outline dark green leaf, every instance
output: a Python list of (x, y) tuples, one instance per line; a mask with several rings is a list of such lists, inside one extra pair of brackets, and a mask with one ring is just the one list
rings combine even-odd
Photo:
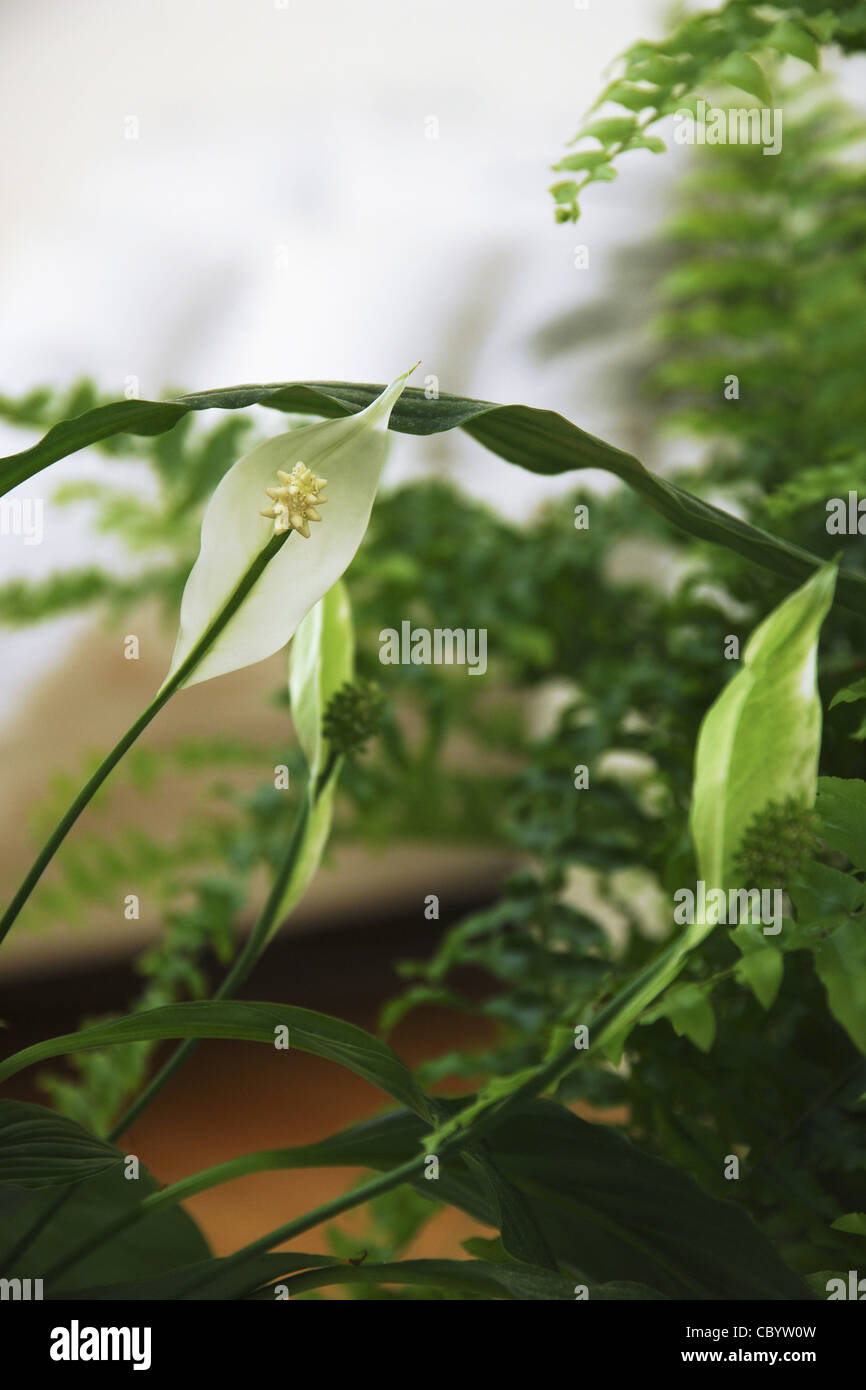
[(89, 1133), (73, 1121), (43, 1106), (10, 1100), (0, 1101), (0, 1183), (31, 1189), (75, 1183), (122, 1163), (122, 1155), (109, 1143)]
[(661, 1160), (643, 1153), (607, 1126), (587, 1124), (563, 1108), (544, 1102), (533, 1102), (487, 1140), (505, 1174), (521, 1187), (557, 1257), (582, 1269), (590, 1279), (602, 1282), (624, 1279), (642, 1283), (674, 1298), (793, 1299), (807, 1297), (807, 1291), (740, 1206), (708, 1196), (690, 1177)]
[(549, 1246), (523, 1193), (504, 1176), (488, 1151), (465, 1152), (464, 1159), (470, 1171), (478, 1177), (495, 1213), (503, 1246), (510, 1256), (526, 1265), (534, 1265), (555, 1271), (557, 1267)]
[(831, 1011), (847, 1032), (860, 1051), (866, 1054), (866, 922), (861, 916), (845, 922), (817, 943), (814, 948), (815, 968), (824, 986)]
[(791, 889), (791, 896), (798, 913), (798, 927), (828, 928), (837, 926), (860, 908), (866, 900), (866, 886), (852, 874), (843, 872), (830, 866), (815, 862), (806, 868)]
[[(535, 1100), (512, 1115), (484, 1141), (500, 1173), (522, 1193), (546, 1241), (560, 1265), (580, 1270), (593, 1283), (625, 1280), (647, 1286), (670, 1298), (729, 1299), (796, 1299), (808, 1297), (808, 1290), (782, 1260), (742, 1207), (707, 1195), (690, 1177), (660, 1159), (645, 1154), (607, 1126), (586, 1123), (556, 1103)], [(315, 1166), (364, 1164), (379, 1170), (393, 1167), (416, 1154), (425, 1134), (422, 1122), (403, 1111), (363, 1124), (295, 1154)], [(485, 1225), (497, 1220), (492, 1204), (459, 1155), (444, 1155), (438, 1181), (417, 1180), (418, 1190), (464, 1209)]]
[[(158, 1190), (158, 1185), (142, 1166), (138, 1179), (129, 1179), (116, 1167), (68, 1187), (63, 1205), (53, 1212), (44, 1227), (20, 1257), (10, 1263), (7, 1255), (57, 1202), (57, 1190), (47, 1189), (31, 1194), (9, 1186), (0, 1187), (0, 1268), (5, 1276), (43, 1277), (48, 1269), (92, 1237), (94, 1233), (138, 1207), (142, 1199)], [(79, 1262), (60, 1281), (60, 1288), (70, 1291), (129, 1279), (133, 1272), (142, 1279), (210, 1258), (206, 1241), (188, 1214), (181, 1207), (166, 1207), (149, 1214)], [(46, 1285), (46, 1297), (53, 1291)]]

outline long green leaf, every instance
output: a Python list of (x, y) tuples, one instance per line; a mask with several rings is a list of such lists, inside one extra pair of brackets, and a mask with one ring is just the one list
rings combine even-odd
[[(391, 413), (389, 428), (402, 433), (427, 436), (460, 427), (495, 454), (532, 472), (551, 475), (584, 468), (600, 468), (615, 474), (646, 499), (649, 505), (684, 532), (724, 546), (789, 579), (801, 582), (822, 564), (817, 557), (740, 520), (650, 472), (635, 457), (580, 429), (556, 412), (519, 405), (505, 405), (447, 394), (429, 400), (422, 389), (407, 388)], [(170, 430), (187, 412), (208, 409), (241, 409), (257, 404), (288, 412), (335, 418), (360, 412), (382, 392), (383, 386), (335, 382), (301, 382), (243, 386), (196, 393), (167, 402), (127, 401), (102, 406), (54, 426), (37, 445), (0, 461), (0, 493), (9, 490), (53, 462), (87, 446), (123, 432), (147, 436)], [(839, 604), (861, 615), (866, 614), (866, 576), (852, 571), (840, 573), (837, 592)]]
[(43, 1041), (7, 1059), (0, 1066), (0, 1082), (32, 1065), (50, 1058), (126, 1042), (188, 1038), (231, 1039), (275, 1043), (276, 1029), (285, 1026), (289, 1031), (289, 1047), (334, 1061), (366, 1079), (421, 1116), (433, 1117), (432, 1106), (400, 1059), (385, 1044), (354, 1025), (315, 1012), (288, 1005), (235, 1001), (197, 1001), (157, 1008), (90, 1027), (75, 1033)]

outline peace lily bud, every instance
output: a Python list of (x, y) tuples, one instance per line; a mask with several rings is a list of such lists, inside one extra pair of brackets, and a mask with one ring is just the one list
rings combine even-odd
[[(183, 593), (177, 642), (167, 680), (175, 674), (222, 610), (247, 572), (274, 536), (289, 533), (238, 608), (182, 685), (189, 686), (262, 660), (286, 645), (307, 613), (343, 574), (357, 551), (367, 526), (387, 448), (386, 432), (390, 412), (405, 386), (409, 371), (396, 379), (370, 406), (355, 415), (302, 427), (263, 442), (236, 463), (218, 484), (203, 518), (200, 551)], [(324, 517), (318, 509), (328, 503)]]
[(376, 683), (359, 679), (354, 682), (346, 682), (333, 694), (324, 713), (323, 724), (323, 733), (330, 747), (337, 753), (345, 756), (361, 751), (368, 740), (378, 731), (384, 708), (384, 696)]

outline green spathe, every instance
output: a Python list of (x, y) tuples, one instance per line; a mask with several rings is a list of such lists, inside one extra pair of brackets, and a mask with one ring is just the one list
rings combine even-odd
[[(821, 707), (816, 684), (817, 651), (822, 624), (833, 601), (837, 566), (830, 562), (775, 608), (755, 630), (744, 649), (741, 668), (709, 709), (702, 723), (696, 750), (690, 825), (699, 875), (708, 891), (743, 886), (736, 883), (736, 857), (747, 825), (771, 802), (795, 801), (806, 807), (815, 804), (822, 724)], [(607, 1055), (619, 1059), (625, 1041), (639, 1015), (676, 979), (689, 952), (714, 929), (708, 913), (688, 925), (653, 966), (646, 968), (636, 981), (630, 1001), (602, 1035), (601, 1043)], [(753, 984), (758, 999), (763, 986)]]
[(816, 682), (817, 650), (822, 623), (832, 603), (836, 577), (836, 564), (828, 564), (768, 615), (751, 636), (743, 652), (742, 667), (722, 692), (702, 722), (696, 750), (691, 827), (699, 871), (709, 888), (738, 887), (734, 873), (736, 856), (747, 826), (771, 802), (794, 801), (805, 807), (815, 804), (822, 721)]
[(322, 859), (331, 829), (337, 778), (331, 776), (321, 789), (318, 782), (326, 767), (329, 751), (322, 729), (323, 717), (329, 702), (339, 687), (352, 679), (354, 672), (354, 633), (350, 603), (345, 585), (338, 581), (303, 620), (292, 643), (289, 688), (293, 721), (309, 767), (310, 810), (303, 840), (277, 916), (275, 927), (293, 910), (308, 888)]

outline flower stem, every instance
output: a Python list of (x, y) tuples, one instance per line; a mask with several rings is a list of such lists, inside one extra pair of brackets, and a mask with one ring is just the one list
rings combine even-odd
[[(200, 1289), (204, 1288), (218, 1273), (221, 1278), (230, 1270), (242, 1265), (275, 1246), (293, 1239), (320, 1224), (411, 1180), (423, 1171), (426, 1156), (419, 1154), (391, 1171), (378, 1176), (284, 1224), (222, 1259), (217, 1270), (210, 1269), (200, 1276), (178, 1296), (182, 1299), (190, 1298)], [(234, 1297), (240, 1297), (262, 1284), (262, 1274), (257, 1271), (250, 1281), (249, 1287)]]
[[(198, 1192), (253, 1172), (278, 1169), (283, 1151), (264, 1152), (228, 1162), (172, 1185), (146, 1198), (139, 1206), (117, 1218), (68, 1255), (59, 1260), (43, 1277), (46, 1283), (57, 1280), (100, 1246), (155, 1210), (174, 1205)], [(230, 1268), (243, 1264), (271, 1246), (292, 1238), (331, 1218), (405, 1182), (423, 1170), (425, 1156), (419, 1155), (393, 1170), (380, 1175), (312, 1210), (222, 1259), (217, 1270), (210, 1267), (176, 1297), (184, 1298)], [(256, 1288), (261, 1282), (261, 1275), (257, 1273), (251, 1286)]]
[[(331, 756), (314, 788), (308, 788), (302, 810), (295, 823), (289, 843), (265, 904), (244, 946), (231, 969), (213, 996), (214, 1001), (229, 998), (245, 983), (271, 933), (297, 860), (315, 804), (337, 767), (338, 758)], [(113, 1127), (108, 1137), (113, 1143), (129, 1128), (165, 1085), (172, 1078), (199, 1047), (201, 1040), (191, 1039), (181, 1044), (130, 1108)]]
[(572, 1069), (597, 1052), (613, 1033), (622, 1013), (647, 984), (668, 965), (683, 963), (694, 948), (688, 948), (678, 939), (666, 947), (657, 958), (646, 966), (610, 1001), (591, 1020), (593, 1039), (588, 1047), (579, 1051), (570, 1043), (533, 1071), (519, 1087), (478, 1114), (467, 1127), (463, 1138), (471, 1132), (473, 1140), (480, 1138), (496, 1128), (522, 1104), (540, 1096)]
[[(294, 868), (315, 803), (337, 771), (340, 759), (331, 752), (313, 787), (308, 786), (301, 814), (297, 817), (286, 852), (265, 904), (247, 941), (230, 971), (214, 994), (213, 999), (229, 998), (246, 981), (269, 937)], [(107, 1136), (113, 1143), (126, 1132), (162, 1089), (191, 1057), (199, 1045), (199, 1040), (186, 1040), (175, 1052)], [(123, 1215), (55, 1265), (49, 1273), (53, 1279), (65, 1272), (93, 1250), (143, 1216), (159, 1201), (171, 1200), (170, 1193), (183, 1186), (185, 1197), (189, 1180), (152, 1196), (132, 1211)], [(18, 1258), (27, 1250), (48, 1222), (65, 1203), (73, 1190), (69, 1185), (24, 1234), (7, 1259)]]
[(162, 708), (184, 683), (224, 629), (260, 577), (266, 566), (288, 538), (289, 532), (272, 538), (250, 566), (222, 608), (182, 663), (141, 715), (126, 732), (89, 779), (44, 845), (0, 921), (0, 944), (4, 940), (26, 902), (75, 822), (119, 761)]

